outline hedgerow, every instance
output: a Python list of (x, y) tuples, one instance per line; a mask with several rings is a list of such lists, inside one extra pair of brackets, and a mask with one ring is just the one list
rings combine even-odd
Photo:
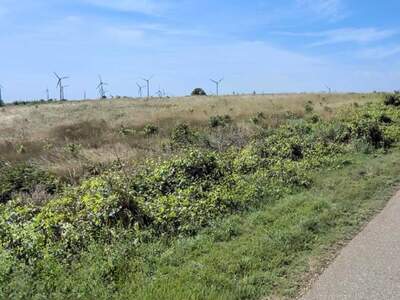
[[(49, 201), (40, 206), (30, 203), (25, 203), (21, 197), (13, 197), (13, 190), (19, 191), (24, 184), (30, 190), (33, 185), (41, 182), (30, 179), (2, 192), (7, 201), (0, 205), (0, 249), (12, 256), (31, 264), (49, 255), (59, 258), (70, 259), (77, 255), (93, 240), (109, 240), (114, 238), (118, 230), (132, 230), (138, 234), (147, 230), (156, 236), (183, 234), (195, 234), (199, 229), (211, 224), (217, 219), (234, 212), (243, 211), (261, 204), (277, 200), (281, 197), (312, 185), (311, 173), (320, 168), (339, 166), (345, 153), (359, 150), (356, 144), (361, 143), (373, 149), (387, 149), (400, 140), (400, 111), (397, 106), (376, 103), (360, 107), (348, 108), (331, 121), (311, 120), (293, 120), (275, 130), (266, 130), (243, 148), (232, 147), (226, 151), (219, 152), (196, 144), (197, 134), (186, 124), (177, 125), (171, 136), (171, 142), (183, 149), (179, 154), (163, 162), (149, 161), (137, 171), (110, 171), (85, 180), (79, 186), (66, 188)], [(50, 177), (43, 182), (49, 183), (49, 190), (54, 191)]]

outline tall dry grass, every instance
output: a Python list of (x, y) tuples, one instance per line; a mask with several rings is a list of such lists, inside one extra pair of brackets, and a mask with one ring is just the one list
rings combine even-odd
[[(312, 107), (314, 112), (323, 118), (329, 118), (341, 107), (347, 104), (356, 103), (362, 104), (377, 99), (378, 95), (370, 94), (280, 94), (278, 95), (256, 95), (209, 97), (187, 97), (167, 99), (154, 99), (148, 100), (126, 99), (95, 101), (62, 102), (38, 105), (12, 106), (3, 107), (0, 111), (0, 159), (13, 162), (24, 161), (32, 161), (60, 175), (72, 178), (79, 178), (87, 167), (96, 163), (105, 164), (116, 160), (139, 161), (145, 158), (170, 155), (164, 146), (173, 128), (179, 123), (184, 122), (197, 129), (203, 128), (217, 147), (223, 148), (232, 143), (240, 144), (240, 140), (250, 135), (257, 126), (250, 119), (262, 113), (264, 126), (278, 126), (290, 115), (304, 116), (306, 104)], [(236, 125), (229, 133), (221, 129), (209, 130), (208, 125), (209, 117), (218, 115), (229, 115)], [(141, 132), (150, 123), (160, 128), (156, 135), (146, 135)]]

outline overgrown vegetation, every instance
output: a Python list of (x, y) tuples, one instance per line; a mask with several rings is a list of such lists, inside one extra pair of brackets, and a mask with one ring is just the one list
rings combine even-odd
[[(353, 218), (339, 215), (345, 211), (328, 202), (307, 202), (298, 200), (301, 215), (296, 215), (297, 206), (290, 203), (290, 196), (315, 188), (316, 174), (324, 169), (344, 169), (360, 152), (366, 157), (389, 151), (400, 141), (400, 109), (387, 100), (358, 107), (347, 107), (333, 119), (324, 121), (318, 118), (289, 118), (287, 122), (277, 128), (258, 126), (258, 130), (249, 138), (250, 142), (242, 146), (238, 144), (216, 149), (206, 135), (185, 123), (179, 123), (172, 131), (167, 148), (179, 150), (169, 158), (162, 160), (150, 159), (134, 168), (126, 167), (117, 159), (118, 168), (110, 168), (83, 180), (77, 186), (66, 186), (61, 190), (53, 176), (28, 165), (22, 167), (5, 164), (1, 179), (0, 234), (0, 298), (39, 296), (57, 298), (66, 295), (107, 298), (127, 281), (138, 284), (129, 288), (130, 298), (149, 299), (156, 297), (153, 291), (161, 292), (157, 283), (166, 288), (168, 282), (173, 282), (180, 298), (217, 298), (218, 289), (207, 292), (197, 285), (195, 290), (187, 290), (171, 277), (160, 279), (163, 271), (158, 268), (167, 262), (169, 277), (173, 265), (185, 264), (181, 272), (203, 267), (189, 264), (190, 259), (178, 253), (181, 261), (174, 259), (167, 251), (185, 250), (176, 246), (182, 238), (192, 238), (199, 251), (207, 250), (196, 243), (196, 236), (206, 240), (209, 248), (215, 248), (214, 243), (231, 241), (245, 231), (240, 218), (234, 218), (238, 214), (247, 215), (252, 211), (268, 211), (261, 222), (268, 232), (263, 253), (247, 254), (246, 259), (237, 257), (239, 269), (222, 271), (232, 280), (231, 272), (240, 277), (239, 291), (233, 282), (217, 283), (225, 287), (226, 298), (252, 298), (262, 295), (251, 288), (262, 284), (264, 293), (281, 283), (280, 279), (295, 264), (301, 252), (312, 250), (317, 236), (325, 237), (337, 223), (336, 218), (346, 222)], [(96, 290), (73, 288), (64, 276), (71, 276), (73, 283), (84, 275), (84, 284), (90, 285), (89, 277), (98, 285), (102, 282), (107, 288), (99, 296)], [(224, 130), (233, 120), (225, 116), (210, 118), (210, 131)], [(37, 186), (44, 186), (49, 197), (44, 201), (25, 201)], [(258, 269), (258, 274), (246, 279), (247, 268), (255, 268), (253, 260), (261, 257), (268, 264)], [(143, 132), (149, 137), (159, 131), (150, 124)], [(126, 263), (131, 269), (128, 278), (121, 276)], [(266, 118), (260, 112), (256, 116), (258, 125)], [(267, 268), (275, 268), (282, 273), (269, 274)], [(95, 259), (97, 263), (90, 268), (86, 262)], [(297, 231), (285, 227), (301, 224)], [(30, 274), (35, 280), (25, 280), (24, 274)], [(18, 283), (23, 287), (17, 291), (12, 287)], [(164, 256), (167, 261), (156, 259), (157, 254)], [(291, 208), (286, 212), (282, 201)], [(82, 264), (89, 274), (83, 274)], [(70, 140), (79, 140), (71, 135)], [(139, 283), (149, 288), (144, 290)], [(354, 207), (354, 213), (361, 213)], [(112, 253), (111, 259), (105, 253)]]
[[(32, 162), (72, 183), (76, 183), (80, 178), (85, 177), (87, 168), (98, 163), (111, 164), (118, 158), (128, 163), (132, 161), (140, 163), (151, 157), (156, 158), (161, 157), (166, 158), (176, 153), (181, 147), (174, 147), (174, 151), (165, 151), (165, 145), (169, 145), (169, 139), (173, 130), (177, 124), (187, 124), (193, 132), (200, 132), (202, 144), (207, 146), (206, 138), (215, 149), (224, 150), (229, 146), (236, 145), (242, 147), (259, 128), (278, 127), (290, 118), (301, 118), (305, 115), (304, 107), (306, 103), (311, 102), (314, 109), (314, 114), (323, 120), (331, 119), (341, 106), (356, 102), (362, 105), (369, 101), (376, 101), (380, 94), (333, 94), (329, 95), (307, 94), (292, 95), (242, 95), (215, 97), (198, 97), (189, 102), (187, 98), (172, 98), (167, 101), (160, 102), (154, 99), (147, 101), (135, 99), (123, 98), (110, 101), (82, 101), (64, 102), (56, 101), (41, 106), (39, 102), (31, 105), (7, 105), (0, 110), (0, 147), (1, 159), (14, 163), (21, 162)], [(210, 117), (229, 115), (232, 122), (223, 126), (217, 126), (208, 131)], [(70, 144), (79, 145), (79, 155), (73, 155), (67, 150)], [(158, 133), (148, 135), (144, 130), (147, 124), (158, 128)]]

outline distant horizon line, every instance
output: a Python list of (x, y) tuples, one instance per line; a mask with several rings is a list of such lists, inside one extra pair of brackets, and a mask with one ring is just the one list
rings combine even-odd
[(162, 97), (154, 96), (150, 96), (150, 98), (145, 97), (129, 96), (122, 96), (118, 95), (105, 98), (94, 98), (80, 99), (76, 98), (66, 99), (61, 100), (56, 98), (44, 99), (29, 99), (25, 100), (21, 99), (8, 100), (2, 99), (5, 104), (22, 103), (30, 103), (65, 102), (72, 101), (76, 102), (93, 101), (121, 100), (151, 100), (170, 99), (174, 99), (192, 97), (219, 97), (217, 98), (225, 97), (248, 96), (263, 96), (286, 95), (297, 95), (301, 94), (320, 95), (332, 95), (355, 94), (361, 94), (359, 95), (368, 94), (378, 94), (393, 93), (397, 92), (396, 90), (388, 91), (380, 90), (382, 91), (375, 90), (373, 91), (333, 91), (331, 92), (323, 91), (283, 92), (272, 92), (268, 93), (264, 92), (248, 93), (235, 93), (215, 95), (216, 94), (198, 95), (190, 95), (190, 94), (174, 96), (166, 96)]

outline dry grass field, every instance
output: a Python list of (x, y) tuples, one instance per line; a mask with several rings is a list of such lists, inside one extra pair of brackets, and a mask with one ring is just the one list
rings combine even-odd
[[(281, 94), (273, 95), (222, 96), (218, 97), (183, 97), (179, 98), (142, 100), (134, 99), (124, 99), (97, 101), (58, 102), (45, 104), (33, 104), (2, 107), (0, 111), (0, 150), (2, 159), (13, 162), (28, 161), (39, 164), (41, 167), (71, 179), (79, 178), (87, 166), (97, 163), (105, 164), (117, 160), (136, 162), (153, 157), (158, 158), (170, 155), (164, 146), (175, 126), (180, 123), (186, 123), (192, 128), (203, 128), (218, 143), (223, 143), (225, 138), (234, 132), (237, 142), (249, 136), (258, 126), (275, 127), (291, 116), (303, 117), (306, 113), (317, 114), (323, 118), (329, 118), (341, 107), (346, 104), (357, 103), (362, 104), (377, 98), (371, 94)], [(229, 115), (234, 124), (228, 128), (212, 130), (208, 128), (210, 117), (219, 115)], [(262, 116), (262, 125), (253, 119)]]

